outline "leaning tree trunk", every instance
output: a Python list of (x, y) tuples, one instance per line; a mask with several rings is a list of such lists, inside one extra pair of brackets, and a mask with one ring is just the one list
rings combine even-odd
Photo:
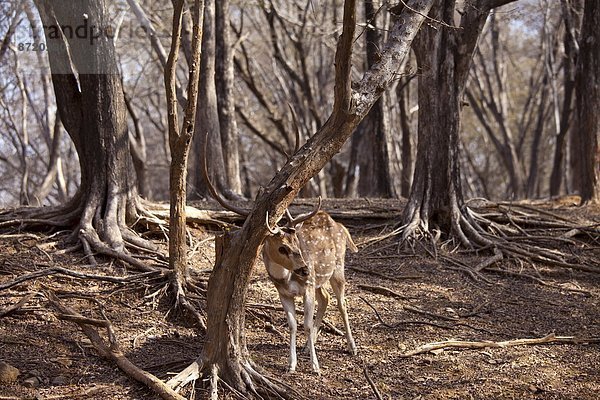
[(355, 28), (355, 0), (345, 2), (343, 31), (338, 45), (335, 62), (336, 72), (334, 112), (323, 126), (283, 167), (259, 196), (242, 229), (219, 240), (216, 248), (217, 254), (216, 263), (208, 285), (207, 316), (207, 343), (201, 356), (197, 361), (170, 381), (171, 387), (180, 386), (198, 377), (200, 373), (207, 373), (213, 376), (212, 383), (215, 395), (216, 373), (230, 386), (244, 393), (256, 390), (255, 383), (260, 383), (285, 395), (281, 387), (270, 382), (260, 373), (249, 357), (245, 344), (244, 327), (244, 309), (250, 277), (262, 243), (268, 232), (265, 218), (268, 212), (271, 224), (283, 215), (284, 211), (299, 191), (339, 150), (385, 89), (393, 80), (402, 60), (409, 51), (411, 42), (429, 10), (432, 0), (412, 0), (407, 3), (419, 13), (406, 10), (403, 16), (403, 23), (397, 23), (392, 30), (389, 40), (383, 50), (380, 62), (374, 65), (357, 84), (355, 92), (350, 89), (351, 52)]

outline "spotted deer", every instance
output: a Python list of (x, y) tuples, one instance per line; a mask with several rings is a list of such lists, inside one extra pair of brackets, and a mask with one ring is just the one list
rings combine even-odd
[[(329, 282), (337, 299), (337, 304), (343, 320), (348, 350), (352, 355), (356, 355), (357, 351), (351, 331), (345, 300), (345, 276), (344, 272), (345, 254), (348, 247), (353, 253), (358, 251), (347, 229), (341, 224), (334, 221), (329, 214), (321, 210), (321, 197), (312, 212), (293, 218), (287, 209), (287, 224), (270, 226), (268, 212), (266, 216), (266, 225), (270, 233), (264, 241), (262, 252), (264, 264), (270, 279), (276, 287), (285, 312), (290, 332), (289, 372), (294, 372), (297, 365), (296, 343), (297, 325), (295, 306), (295, 298), (302, 295), (304, 308), (304, 328), (307, 339), (307, 349), (309, 353), (313, 372), (319, 373), (320, 369), (315, 350), (315, 343), (330, 297), (324, 285)], [(205, 161), (203, 171), (207, 186), (213, 197), (225, 208), (246, 217), (248, 212), (229, 203), (213, 186), (208, 176), (207, 166)]]
[[(320, 368), (314, 347), (323, 318), (330, 299), (330, 296), (324, 285), (329, 282), (337, 299), (337, 304), (343, 320), (348, 349), (352, 355), (356, 355), (356, 347), (351, 331), (346, 307), (344, 266), (346, 249), (357, 252), (358, 250), (346, 228), (332, 219), (330, 215), (320, 209), (320, 198), (319, 203), (311, 213), (293, 219), (287, 210), (288, 221), (285, 226), (271, 227), (267, 224), (270, 234), (265, 240), (262, 253), (265, 266), (270, 279), (275, 285), (285, 312), (290, 331), (289, 371), (294, 372), (297, 364), (296, 347), (297, 325), (295, 311), (295, 298), (302, 295), (304, 304), (304, 327), (307, 338), (307, 346), (313, 371), (319, 373)], [(319, 305), (314, 319), (316, 305)]]

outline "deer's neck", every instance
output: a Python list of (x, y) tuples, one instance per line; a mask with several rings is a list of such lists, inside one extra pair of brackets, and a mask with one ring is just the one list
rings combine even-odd
[(284, 283), (289, 281), (291, 277), (292, 273), (288, 270), (282, 266), (276, 263), (271, 261), (272, 262), (265, 262), (266, 269), (270, 278), (274, 281)]
[(274, 284), (280, 294), (289, 297), (294, 297), (304, 295), (307, 284), (307, 280), (300, 277), (276, 263), (265, 261), (265, 266), (270, 279)]

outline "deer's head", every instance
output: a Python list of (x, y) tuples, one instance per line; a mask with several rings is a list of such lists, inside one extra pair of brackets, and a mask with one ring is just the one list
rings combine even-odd
[(279, 226), (271, 227), (268, 221), (268, 212), (266, 216), (266, 223), (270, 234), (265, 240), (265, 249), (266, 255), (269, 259), (301, 277), (306, 277), (310, 274), (309, 266), (303, 256), (300, 241), (297, 235), (297, 231), (301, 228), (303, 222), (311, 218), (320, 210), (321, 204), (321, 197), (317, 205), (310, 213), (293, 218), (287, 209), (286, 211), (287, 217), (287, 224), (284, 226)]

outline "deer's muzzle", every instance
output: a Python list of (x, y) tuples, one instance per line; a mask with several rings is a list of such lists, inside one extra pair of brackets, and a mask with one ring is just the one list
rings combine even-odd
[(305, 267), (298, 268), (293, 271), (293, 273), (299, 276), (303, 277), (307, 277), (309, 274), (309, 270), (307, 266), (303, 266)]

